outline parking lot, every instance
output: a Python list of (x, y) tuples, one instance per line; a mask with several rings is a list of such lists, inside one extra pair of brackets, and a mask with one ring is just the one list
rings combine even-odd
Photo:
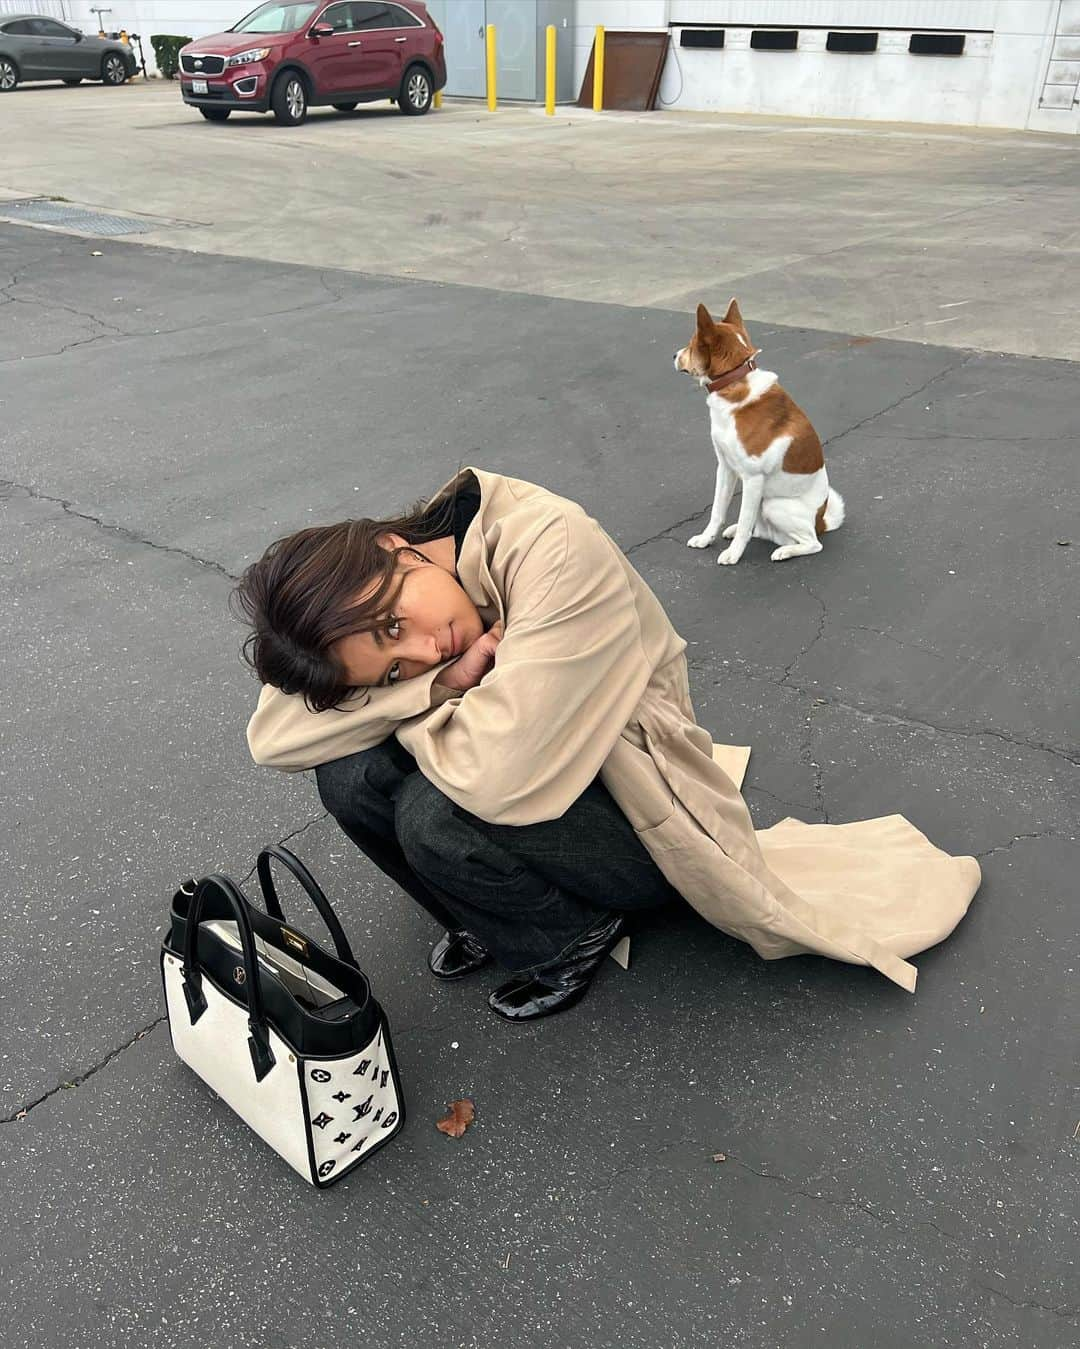
[[(17, 1346), (533, 1346), (1062, 1349), (1076, 1342), (1076, 990), (1078, 506), (1076, 257), (1080, 161), (1061, 137), (765, 120), (484, 110), (463, 102), (411, 120), (382, 105), (284, 130), (261, 118), (206, 125), (166, 86), (25, 88), (5, 98), (0, 184), (0, 605), (2, 930), (3, 1342)], [(787, 816), (834, 822), (900, 811), (947, 849), (979, 856), (985, 884), (955, 936), (923, 957), (914, 998), (867, 970), (809, 958), (766, 963), (689, 912), (645, 927), (625, 974), (611, 962), (580, 1009), (525, 1029), (497, 1023), (483, 1003), (498, 976), (439, 986), (423, 970), (432, 925), (335, 829), (309, 780), (254, 768), (242, 732), (257, 690), (236, 656), (242, 632), (226, 613), (231, 582), (271, 539), (310, 522), (389, 511), (441, 483), (464, 461), (541, 482), (582, 502), (628, 551), (687, 639), (698, 719), (720, 740), (753, 745), (745, 798), (761, 827)], [(393, 1025), (410, 1120), (394, 1143), (334, 1190), (312, 1192), (205, 1090), (170, 1052), (155, 956), (171, 890), (184, 876), (220, 869), (244, 878), (260, 845), (286, 838), (325, 883)], [(775, 567), (756, 543), (736, 569), (683, 546), (711, 499), (712, 458), (701, 397), (670, 368), (698, 297), (719, 305), (736, 292), (764, 357), (817, 425), (849, 518), (819, 556)], [(38, 196), (133, 219), (142, 232), (106, 238), (11, 223), (12, 204)], [(446, 1101), (475, 1099), (477, 1124), (456, 1143), (434, 1130)]]

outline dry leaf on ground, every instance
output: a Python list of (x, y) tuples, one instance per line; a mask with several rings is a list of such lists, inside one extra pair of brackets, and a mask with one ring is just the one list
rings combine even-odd
[(451, 1137), (460, 1138), (473, 1121), (475, 1116), (474, 1103), (468, 1099), (461, 1099), (447, 1104), (450, 1114), (445, 1118), (437, 1121), (436, 1126), (438, 1130)]
[(727, 1159), (725, 1154), (721, 1153), (717, 1153), (713, 1155), (712, 1159), (714, 1163), (724, 1163)]

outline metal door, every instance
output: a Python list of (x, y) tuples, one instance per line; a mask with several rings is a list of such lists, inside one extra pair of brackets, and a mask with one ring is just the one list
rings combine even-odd
[[(518, 0), (486, 0), (486, 23), (495, 25), (497, 33), (497, 91), (500, 99), (533, 101), (537, 98), (537, 16), (535, 3)], [(455, 0), (450, 0), (452, 8)]]
[(484, 97), (486, 90), (486, 63), (485, 26), (487, 19), (485, 0), (429, 0), (428, 9), (444, 36), (447, 68), (447, 94), (467, 97)]

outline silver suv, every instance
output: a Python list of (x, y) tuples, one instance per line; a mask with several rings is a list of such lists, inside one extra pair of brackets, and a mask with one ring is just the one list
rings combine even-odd
[(118, 41), (88, 36), (49, 17), (27, 14), (23, 15), (0, 15), (0, 93), (12, 92), (21, 81), (60, 80), (69, 85), (77, 85), (84, 79), (99, 80), (108, 85), (121, 85), (135, 73), (137, 64), (132, 48)]

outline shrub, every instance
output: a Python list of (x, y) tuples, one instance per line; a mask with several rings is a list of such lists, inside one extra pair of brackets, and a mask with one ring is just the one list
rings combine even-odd
[(163, 77), (173, 79), (179, 68), (179, 50), (193, 40), (190, 36), (162, 35), (155, 35), (150, 38), (158, 68)]

